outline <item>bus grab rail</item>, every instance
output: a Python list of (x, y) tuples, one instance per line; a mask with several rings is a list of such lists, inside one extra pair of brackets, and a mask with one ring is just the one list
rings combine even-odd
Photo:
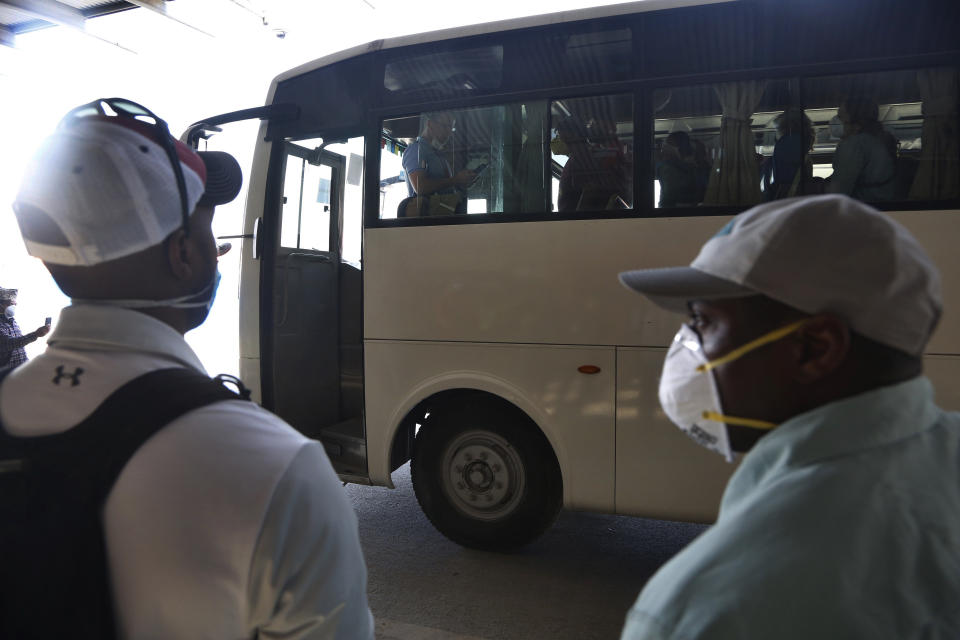
[(181, 137), (181, 141), (194, 149), (198, 149), (200, 139), (207, 139), (215, 132), (222, 131), (218, 125), (252, 119), (276, 121), (296, 120), (300, 115), (300, 107), (291, 103), (278, 103), (240, 110), (217, 115), (196, 122), (190, 125)]

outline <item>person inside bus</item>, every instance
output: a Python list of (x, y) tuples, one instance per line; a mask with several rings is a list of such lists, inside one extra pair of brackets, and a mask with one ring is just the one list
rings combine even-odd
[(592, 161), (590, 155), (587, 137), (587, 130), (583, 123), (575, 117), (572, 116), (559, 121), (556, 126), (557, 134), (556, 142), (557, 150), (561, 150), (568, 158), (564, 165), (559, 179), (557, 209), (560, 212), (576, 211), (583, 192), (583, 175), (592, 171)]
[(689, 315), (667, 352), (658, 393), (665, 415), (698, 444), (731, 460), (744, 455), (726, 486), (716, 523), (657, 572), (643, 589), (626, 620), (622, 639), (676, 639), (955, 638), (960, 630), (960, 413), (947, 413), (934, 404), (933, 385), (923, 374), (923, 354), (942, 312), (940, 273), (915, 238), (889, 216), (846, 196), (822, 195), (764, 203), (739, 215), (708, 240), (690, 266), (631, 271), (619, 274), (622, 283), (661, 307)]
[(828, 180), (827, 190), (831, 193), (845, 194), (864, 201), (888, 201), (895, 198), (897, 184), (896, 163), (898, 142), (895, 137), (884, 129), (879, 120), (879, 110), (877, 102), (871, 98), (860, 96), (852, 96), (845, 99), (838, 109), (837, 117), (842, 124), (841, 139), (836, 148), (833, 163), (833, 173)]
[(694, 164), (696, 168), (697, 182), (698, 191), (697, 202), (702, 202), (708, 185), (712, 167), (712, 163), (706, 145), (702, 140), (696, 139), (692, 139), (694, 154)]
[(610, 209), (628, 207), (632, 197), (629, 187), (628, 165), (616, 136), (614, 124), (592, 118), (587, 125), (576, 117), (572, 116), (557, 122), (557, 140), (564, 149), (568, 158), (562, 169), (559, 180), (557, 210), (561, 212)]
[(694, 147), (688, 134), (683, 131), (676, 131), (669, 134), (663, 141), (656, 167), (657, 177), (660, 183), (660, 196), (659, 207), (696, 206), (702, 199), (700, 174), (696, 162)]
[(441, 152), (445, 150), (454, 136), (454, 117), (448, 112), (426, 113), (420, 136), (406, 148), (401, 159), (406, 179), (409, 197), (441, 195), (445, 197), (432, 199), (428, 206), (431, 214), (435, 215), (459, 213), (466, 213), (466, 199), (463, 192), (476, 178), (476, 172), (464, 169), (454, 174), (450, 164)]
[[(219, 401), (181, 415), (136, 449), (108, 494), (101, 510), (118, 638), (374, 638), (373, 623), (366, 596), (366, 567), (359, 541), (357, 519), (321, 443), (307, 438), (257, 404), (239, 399)], [(0, 411), (6, 431), (21, 438), (65, 432), (80, 424), (119, 388), (149, 372), (176, 367), (206, 373), (183, 335), (204, 322), (216, 297), (220, 253), (211, 229), (215, 206), (234, 200), (243, 181), (237, 160), (224, 152), (197, 152), (171, 137), (164, 122), (141, 106), (122, 99), (104, 99), (73, 109), (37, 151), (17, 193), (13, 209), (29, 254), (40, 259), (72, 303), (63, 310), (45, 352), (13, 371), (0, 386)]]
[(812, 122), (800, 107), (790, 107), (776, 117), (774, 123), (777, 138), (772, 155), (769, 159), (765, 159), (763, 167), (764, 192), (767, 200), (791, 197), (801, 194), (801, 182), (805, 181), (808, 186), (812, 178), (812, 164), (807, 153), (812, 150), (815, 138)]

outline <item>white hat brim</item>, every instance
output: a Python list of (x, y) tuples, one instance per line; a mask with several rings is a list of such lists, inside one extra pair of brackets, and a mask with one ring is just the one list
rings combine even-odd
[(731, 281), (711, 275), (692, 267), (671, 267), (663, 268), (635, 270), (619, 273), (619, 279), (623, 285), (642, 294), (658, 305), (668, 310), (683, 313), (688, 311), (687, 303), (694, 300), (706, 300), (743, 297), (759, 294), (756, 291)]

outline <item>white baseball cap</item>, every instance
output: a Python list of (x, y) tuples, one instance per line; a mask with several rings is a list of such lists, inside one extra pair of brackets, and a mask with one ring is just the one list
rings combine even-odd
[(690, 266), (629, 271), (619, 275), (622, 284), (641, 293), (665, 309), (687, 313), (687, 301), (742, 297), (761, 294), (808, 314), (831, 312), (845, 319), (856, 333), (913, 355), (921, 354), (941, 315), (942, 303), (939, 272), (915, 238), (902, 226), (878, 210), (844, 195), (826, 195), (781, 200), (757, 206), (738, 215), (704, 245)]
[[(183, 203), (170, 156), (160, 141), (160, 131), (156, 126), (128, 117), (90, 115), (63, 124), (43, 142), (28, 167), (13, 205), (28, 253), (48, 263), (63, 265), (88, 266), (124, 257), (161, 243), (171, 233), (184, 225)], [(243, 181), (239, 165), (231, 155), (220, 152), (197, 152), (180, 142), (170, 138), (183, 174), (187, 211), (192, 214), (198, 204), (216, 205), (234, 200)]]

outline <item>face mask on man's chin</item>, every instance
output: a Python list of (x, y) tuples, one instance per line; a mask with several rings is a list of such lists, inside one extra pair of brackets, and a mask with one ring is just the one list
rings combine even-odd
[(200, 322), (207, 316), (214, 302), (221, 279), (220, 268), (216, 268), (210, 282), (197, 292), (172, 298), (158, 300), (140, 299), (72, 299), (72, 304), (87, 304), (118, 307), (137, 310), (144, 309), (168, 308), (173, 309), (203, 309), (203, 317)]

